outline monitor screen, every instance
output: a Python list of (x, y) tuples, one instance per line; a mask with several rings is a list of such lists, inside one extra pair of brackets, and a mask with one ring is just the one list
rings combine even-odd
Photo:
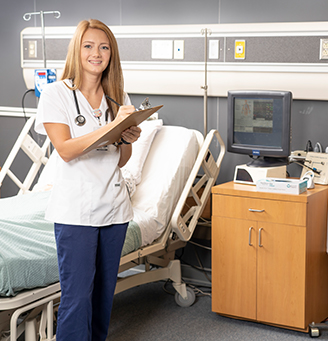
[(287, 164), (290, 151), (291, 106), (292, 96), (291, 92), (285, 91), (228, 91), (228, 137), (227, 150), (231, 152), (250, 155), (252, 159), (249, 166), (273, 166)]

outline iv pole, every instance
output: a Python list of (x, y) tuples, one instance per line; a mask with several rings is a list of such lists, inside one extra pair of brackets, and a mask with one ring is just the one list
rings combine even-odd
[(201, 34), (204, 35), (205, 35), (204, 44), (204, 55), (205, 75), (205, 85), (200, 87), (204, 90), (204, 136), (208, 135), (207, 134), (207, 92), (208, 88), (207, 81), (207, 35), (209, 35), (211, 34), (211, 30), (206, 28), (201, 30)]
[(41, 11), (39, 12), (25, 13), (23, 17), (23, 18), (25, 21), (29, 21), (31, 19), (32, 15), (36, 15), (40, 14), (41, 22), (42, 38), (43, 54), (44, 68), (46, 68), (46, 58), (45, 39), (45, 34), (44, 19), (44, 15), (47, 14), (54, 14), (54, 16), (57, 20), (61, 15), (59, 11)]
[[(44, 15), (47, 14), (53, 14), (56, 19), (60, 18), (61, 14), (59, 11), (42, 11), (38, 12), (26, 13), (22, 16), (25, 21), (29, 21), (31, 19), (32, 15), (40, 15), (41, 21), (42, 42), (43, 57), (44, 65), (45, 70), (46, 68), (46, 58), (45, 39), (45, 34)], [(49, 145), (47, 150), (48, 154), (48, 156), (51, 154), (50, 149), (50, 145)]]

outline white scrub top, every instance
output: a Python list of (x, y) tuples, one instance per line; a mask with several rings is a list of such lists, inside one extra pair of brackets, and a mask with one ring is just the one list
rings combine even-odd
[[(107, 151), (101, 150), (93, 150), (86, 154), (69, 162), (64, 162), (55, 150), (55, 162), (54, 183), (46, 212), (45, 218), (56, 223), (92, 226), (104, 226), (112, 224), (129, 222), (133, 217), (133, 213), (127, 190), (118, 164), (120, 156), (120, 149), (110, 144)], [(72, 138), (87, 134), (100, 127), (98, 119), (94, 117), (92, 107), (80, 91), (76, 90), (77, 98), (81, 114), (87, 119), (85, 125), (79, 127), (74, 121), (77, 115), (77, 111), (72, 91), (62, 81), (47, 84), (42, 91), (38, 107), (35, 129), (39, 134), (47, 134), (42, 123), (62, 123), (69, 126)], [(101, 125), (105, 125), (105, 112), (108, 106), (104, 95), (100, 107), (102, 114), (100, 121)], [(125, 104), (130, 104), (129, 97), (125, 96)], [(110, 121), (110, 114), (108, 120)]]

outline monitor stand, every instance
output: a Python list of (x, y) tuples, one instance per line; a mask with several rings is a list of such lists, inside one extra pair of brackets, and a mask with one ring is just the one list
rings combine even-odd
[(265, 157), (260, 156), (262, 157), (252, 157), (252, 160), (246, 164), (248, 165), (246, 166), (257, 167), (277, 167), (281, 166), (288, 165), (288, 157), (284, 158), (270, 157)]
[(287, 169), (286, 165), (282, 166), (274, 167), (251, 167), (245, 164), (236, 166), (234, 176), (234, 182), (246, 184), (255, 185), (258, 180), (264, 179), (269, 177), (272, 178), (286, 178)]

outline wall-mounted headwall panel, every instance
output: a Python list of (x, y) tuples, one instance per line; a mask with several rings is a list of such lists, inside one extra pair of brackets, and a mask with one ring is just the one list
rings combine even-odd
[[(254, 89), (291, 90), (295, 99), (328, 100), (328, 59), (325, 59), (325, 39), (328, 39), (328, 22), (304, 22), (297, 23), (231, 24), (147, 26), (110, 26), (118, 41), (125, 82), (125, 90), (130, 93), (180, 95), (203, 96), (203, 86), (208, 85), (208, 96), (226, 96), (229, 89)], [(21, 63), (27, 88), (34, 88), (34, 69), (43, 68), (42, 37), (40, 28), (25, 28), (21, 33)], [(75, 31), (75, 27), (46, 27), (45, 32), (47, 68), (56, 68), (59, 76), (64, 65), (69, 41)], [(205, 62), (205, 46), (207, 50), (207, 59)], [(205, 70), (207, 70), (207, 76), (205, 85)], [(31, 42), (36, 51), (31, 50)], [(156, 53), (151, 52), (155, 45)]]

